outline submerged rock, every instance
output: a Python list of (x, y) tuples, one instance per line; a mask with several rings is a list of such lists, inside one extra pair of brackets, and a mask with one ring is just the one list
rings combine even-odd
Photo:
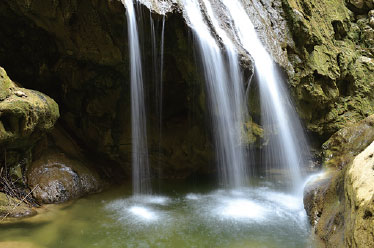
[(36, 214), (36, 211), (31, 208), (24, 203), (17, 199), (0, 192), (0, 220), (4, 217), (16, 218), (32, 216)]
[(37, 160), (35, 160), (27, 171), (27, 177), (28, 185), (33, 188), (37, 187), (33, 192), (34, 197), (39, 201), (43, 203), (59, 203), (83, 196), (83, 195), (99, 191), (102, 185), (101, 179), (96, 172), (88, 168), (81, 162), (77, 160), (69, 158), (63, 153), (56, 151), (47, 151)]

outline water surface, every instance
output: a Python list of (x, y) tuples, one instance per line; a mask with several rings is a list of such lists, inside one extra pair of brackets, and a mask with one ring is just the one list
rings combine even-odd
[(172, 183), (162, 187), (163, 194), (148, 196), (131, 196), (131, 187), (117, 187), (102, 193), (87, 197), (70, 204), (45, 206), (39, 215), (16, 223), (0, 225), (0, 242), (22, 242), (26, 244), (30, 243), (30, 247), (183, 247), (288, 247), (310, 247), (309, 240), (309, 228), (301, 199), (285, 192), (282, 184), (265, 181), (261, 181), (254, 186), (235, 189), (214, 189), (210, 186), (194, 186), (191, 190), (191, 185), (184, 185)]

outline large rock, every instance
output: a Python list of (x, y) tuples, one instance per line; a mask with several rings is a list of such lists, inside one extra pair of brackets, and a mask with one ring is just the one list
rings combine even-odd
[(316, 235), (326, 247), (371, 247), (374, 239), (372, 232), (373, 223), (371, 217), (373, 203), (371, 199), (374, 191), (374, 184), (372, 184), (374, 174), (373, 168), (374, 162), (371, 158), (374, 147), (374, 116), (370, 116), (360, 122), (352, 124), (334, 134), (323, 146), (324, 152), (324, 165), (328, 174), (324, 179), (316, 181), (305, 188), (304, 197), (304, 203), (310, 222), (314, 229)]
[(346, 209), (345, 240), (346, 247), (358, 248), (363, 247), (374, 247), (374, 169), (374, 142), (363, 151), (363, 152), (356, 156), (346, 173), (345, 178)]
[(44, 94), (39, 92), (18, 87), (9, 79), (4, 69), (0, 67), (0, 146), (5, 146), (8, 148), (26, 148), (36, 142), (43, 133), (51, 129), (54, 125), (59, 116), (59, 111), (58, 106), (54, 100)]
[(325, 167), (332, 167), (343, 168), (352, 161), (353, 158), (358, 154), (374, 140), (374, 115), (372, 115), (367, 118), (357, 123), (348, 126), (340, 130), (330, 137), (331, 138), (322, 145), (323, 150), (324, 162)]
[(69, 158), (63, 153), (58, 151), (46, 150), (40, 158), (33, 162), (27, 172), (27, 178), (28, 184), (31, 188), (35, 188), (33, 195), (37, 200), (43, 203), (59, 203), (83, 196), (83, 195), (99, 191), (102, 186), (101, 180), (98, 174), (94, 170), (90, 169), (83, 163), (77, 160)]

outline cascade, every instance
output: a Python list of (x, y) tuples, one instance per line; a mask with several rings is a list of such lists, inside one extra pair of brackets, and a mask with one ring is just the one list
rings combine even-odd
[[(252, 56), (255, 64), (255, 72), (259, 82), (262, 115), (261, 117), (262, 125), (269, 134), (270, 141), (264, 155), (267, 166), (285, 168), (290, 178), (294, 189), (300, 188), (302, 181), (300, 165), (305, 162), (304, 155), (308, 153), (307, 143), (299, 120), (293, 107), (282, 78), (277, 70), (276, 66), (271, 57), (262, 44), (244, 7), (239, 0), (201, 1), (183, 0), (183, 7), (186, 17), (197, 37), (203, 62), (211, 110), (220, 112), (213, 114), (213, 122), (215, 129), (214, 134), (220, 166), (221, 177), (224, 183), (229, 184), (237, 179), (229, 179), (239, 177), (238, 181), (244, 181), (235, 173), (239, 172), (246, 176), (243, 155), (237, 145), (240, 141), (237, 123), (245, 121), (246, 106), (242, 92), (242, 81), (238, 63), (238, 57), (234, 47), (234, 43)], [(225, 69), (223, 59), (218, 50), (217, 39), (213, 38), (212, 33), (220, 38), (227, 53), (228, 65)], [(215, 9), (210, 5), (215, 3)], [(218, 21), (215, 16), (220, 16)]]
[(141, 57), (138, 33), (134, 7), (132, 0), (122, 0), (122, 2), (127, 8), (127, 17), (129, 42), (130, 64), (131, 90), (131, 116), (132, 138), (132, 169), (133, 191), (134, 194), (146, 194), (151, 192), (150, 181), (150, 172), (148, 158), (147, 133), (146, 120), (146, 114), (144, 100), (144, 92)]
[(306, 139), (302, 127), (290, 100), (282, 78), (279, 73), (271, 57), (262, 44), (249, 17), (241, 3), (237, 0), (221, 0), (229, 12), (233, 23), (235, 27), (235, 35), (243, 48), (252, 56), (255, 63), (255, 71), (259, 81), (262, 118), (263, 127), (273, 129), (278, 134), (273, 136), (265, 155), (266, 159), (272, 164), (276, 163), (283, 168), (287, 168), (295, 190), (299, 188), (302, 184), (302, 178), (300, 168), (301, 164), (305, 162), (303, 154), (308, 154), (308, 149)]
[[(240, 122), (242, 121), (243, 107), (243, 95), (239, 85), (243, 83), (239, 81), (240, 76), (235, 74), (238, 72), (232, 69), (229, 73), (220, 49), (216, 41), (213, 37), (203, 17), (198, 0), (183, 0), (183, 8), (185, 17), (189, 21), (196, 38), (199, 47), (206, 84), (206, 89), (213, 128), (213, 133), (219, 169), (220, 182), (226, 186), (232, 186), (236, 187), (245, 185), (247, 178), (247, 171), (245, 167), (245, 156), (243, 150), (240, 145)], [(234, 56), (230, 43), (226, 43), (229, 55)], [(233, 62), (237, 59), (231, 59), (230, 68), (234, 69), (239, 67)], [(216, 22), (214, 16), (211, 16), (211, 21)]]

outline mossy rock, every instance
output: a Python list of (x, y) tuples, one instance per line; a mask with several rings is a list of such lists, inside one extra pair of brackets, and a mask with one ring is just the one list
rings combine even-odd
[(59, 117), (59, 109), (57, 103), (51, 98), (40, 92), (17, 87), (8, 77), (3, 68), (0, 67), (0, 128), (0, 145), (5, 145), (9, 148), (23, 148), (29, 146), (37, 141), (39, 136), (52, 128)]
[(32, 188), (36, 187), (32, 194), (37, 200), (43, 203), (59, 203), (80, 197), (86, 194), (91, 193), (98, 192), (101, 188), (103, 184), (99, 176), (95, 171), (88, 168), (84, 163), (72, 158), (67, 157), (64, 153), (53, 150), (46, 150), (42, 156), (31, 164), (26, 173), (28, 185)]
[(36, 214), (36, 211), (29, 207), (24, 203), (17, 199), (0, 192), (0, 218), (6, 217), (13, 218), (27, 217), (32, 216)]
[(350, 163), (356, 155), (363, 151), (374, 139), (374, 115), (372, 115), (357, 123), (355, 123), (340, 130), (333, 135), (332, 135), (330, 139), (324, 143), (322, 147), (323, 149), (324, 160), (323, 162), (325, 167), (336, 168), (341, 169)]

